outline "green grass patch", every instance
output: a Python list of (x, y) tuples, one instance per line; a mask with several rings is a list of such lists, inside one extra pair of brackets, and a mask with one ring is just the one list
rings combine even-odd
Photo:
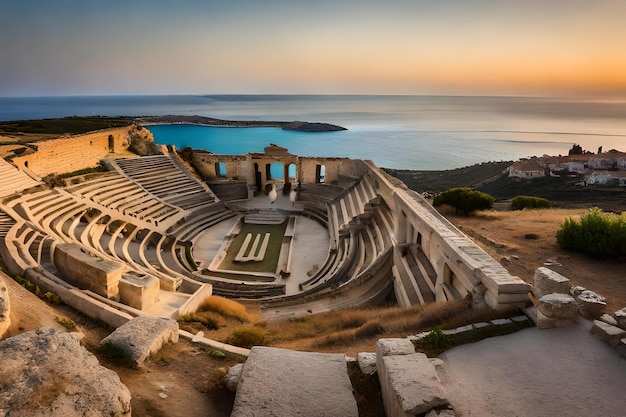
[(470, 331), (452, 335), (445, 335), (440, 328), (436, 328), (423, 338), (415, 341), (416, 351), (424, 353), (429, 357), (436, 357), (445, 351), (454, 347), (483, 340), (487, 338), (511, 334), (521, 330), (532, 326), (531, 321), (527, 320), (522, 322), (512, 322), (511, 324), (499, 325), (490, 325), (479, 329), (475, 329)]
[[(254, 224), (244, 224), (239, 234), (232, 241), (226, 256), (220, 265), (218, 269), (227, 270), (232, 270), (246, 272), (254, 272), (273, 273), (276, 271), (284, 234), (288, 222), (286, 221), (278, 225)], [(252, 234), (252, 239), (249, 245), (251, 249), (255, 235), (260, 234), (261, 236), (259, 246), (260, 247), (266, 233), (270, 233), (269, 243), (263, 261), (236, 262), (235, 259), (248, 233)]]

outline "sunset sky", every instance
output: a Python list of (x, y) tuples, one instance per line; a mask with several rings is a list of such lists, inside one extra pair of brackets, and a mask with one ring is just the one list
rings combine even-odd
[(431, 94), (460, 95), (577, 95), (626, 96), (626, 0), (315, 0), (174, 0), (97, 0), (1, 0), (0, 5), (0, 96), (115, 94)]

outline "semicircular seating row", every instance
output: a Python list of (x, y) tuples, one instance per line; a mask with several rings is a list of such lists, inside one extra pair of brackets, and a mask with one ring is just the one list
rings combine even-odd
[(198, 181), (168, 156), (151, 156), (107, 161), (116, 171), (88, 175), (82, 180), (63, 189), (34, 188), (8, 204), (7, 213), (0, 215), (0, 232), (18, 264), (24, 269), (40, 266), (56, 274), (53, 254), (55, 243), (77, 243), (83, 250), (100, 258), (118, 261), (134, 272), (159, 278), (163, 290), (176, 290), (187, 278), (211, 283), (215, 294), (233, 297), (266, 299), (270, 305), (282, 305), (311, 300), (360, 286), (362, 295), (352, 304), (358, 304), (376, 296), (389, 286), (392, 257), (391, 253), (392, 215), (378, 196), (368, 176), (338, 186), (323, 184), (302, 184), (299, 199), (306, 204), (305, 213), (328, 227), (331, 243), (326, 261), (313, 276), (301, 284), (302, 293), (284, 297), (284, 284), (252, 283), (241, 284), (241, 278), (199, 273), (186, 255), (188, 248), (202, 231), (236, 214), (225, 207), (206, 186)]

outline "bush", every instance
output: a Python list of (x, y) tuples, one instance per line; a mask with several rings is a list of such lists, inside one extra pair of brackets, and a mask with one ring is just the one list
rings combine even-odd
[(253, 326), (245, 326), (243, 327), (239, 327), (233, 330), (233, 331), (227, 340), (227, 343), (237, 346), (246, 348), (250, 348), (256, 345), (263, 345), (267, 336), (267, 331), (261, 328)]
[(545, 198), (530, 196), (522, 196), (524, 195), (514, 197), (511, 202), (511, 210), (535, 209), (546, 208), (551, 208), (551, 202)]
[(626, 256), (626, 212), (619, 215), (604, 212), (598, 208), (593, 208), (584, 213), (578, 221), (570, 217), (565, 220), (561, 227), (557, 232), (557, 241), (562, 248), (569, 250), (581, 252), (594, 256), (605, 258), (613, 258), (622, 256)]
[(494, 199), (493, 197), (485, 193), (467, 188), (452, 188), (441, 193), (434, 198), (433, 204), (436, 208), (444, 204), (452, 207), (456, 213), (467, 215), (473, 211), (489, 209), (493, 207)]

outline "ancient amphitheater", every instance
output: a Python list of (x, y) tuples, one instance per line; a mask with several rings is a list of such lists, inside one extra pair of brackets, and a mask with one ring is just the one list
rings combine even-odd
[[(286, 149), (270, 144), (263, 153), (227, 156), (155, 145), (149, 130), (135, 125), (13, 147), (8, 158), (0, 160), (0, 255), (6, 269), (59, 296), (63, 302), (118, 329), (106, 338), (133, 348), (139, 363), (168, 340), (177, 342), (179, 335), (210, 346), (211, 340), (179, 330), (175, 318), (195, 311), (210, 294), (257, 301), (266, 320), (280, 320), (394, 299), (401, 306), (466, 299), (474, 307), (526, 306), (532, 287), (502, 267), (437, 212), (425, 199), (368, 161), (291, 155)], [(220, 348), (247, 357), (245, 365), (234, 371), (237, 390), (232, 416), (265, 415), (358, 416), (344, 355), (300, 352), (255, 346), (250, 350), (220, 344)], [(74, 337), (49, 327), (5, 340), (0, 346), (8, 357), (24, 360), (3, 362), (5, 377), (23, 376), (4, 387), (14, 386), (11, 394), (0, 390), (0, 413), (21, 409), (26, 400), (46, 415), (56, 406), (59, 415), (87, 415), (85, 409), (105, 410), (91, 400), (78, 403), (73, 394), (88, 395), (120, 410), (107, 411), (108, 415), (130, 415), (130, 394), (115, 375), (93, 374), (93, 382), (61, 394), (55, 382), (50, 390), (59, 396), (52, 405), (41, 408), (35, 392), (47, 383), (44, 376), (33, 389), (32, 374), (42, 363), (51, 366), (42, 376), (61, 372), (67, 376), (86, 367), (101, 369)], [(375, 353), (365, 353), (362, 360), (377, 369), (386, 415), (454, 415), (432, 364), (408, 339), (380, 339)], [(626, 333), (626, 308), (614, 314), (623, 329), (595, 320), (592, 332), (625, 352), (626, 339), (614, 342)], [(535, 296), (538, 278), (544, 277), (551, 292), (570, 293), (569, 279), (540, 267), (535, 275)], [(0, 338), (9, 326), (11, 305), (4, 284), (0, 278)], [(455, 409), (468, 401), (454, 380), (446, 382), (456, 398)], [(541, 357), (549, 374), (554, 359), (549, 352)], [(587, 301), (593, 308), (607, 305), (597, 297)], [(548, 294), (567, 299), (566, 308), (576, 303), (570, 295)], [(542, 318), (552, 328), (563, 318)], [(619, 369), (610, 355), (605, 369)], [(620, 406), (606, 389), (607, 404)], [(555, 333), (548, 342), (559, 346), (560, 333)], [(62, 345), (63, 355), (50, 355)], [(71, 358), (85, 361), (72, 366)], [(578, 309), (566, 320), (571, 324)], [(476, 329), (490, 325), (478, 322)], [(516, 357), (527, 357), (526, 349)]]
[[(216, 155), (203, 151), (192, 152), (192, 168), (170, 149), (162, 146), (162, 154), (129, 157), (130, 137), (140, 132), (148, 141), (152, 138), (148, 130), (134, 126), (34, 144), (31, 150), (1, 163), (0, 253), (11, 274), (24, 276), (44, 289), (58, 294), (64, 302), (89, 315), (116, 326), (139, 314), (174, 318), (194, 310), (207, 295), (216, 294), (235, 298), (259, 300), (268, 319), (325, 311), (381, 301), (392, 291), (402, 306), (468, 297), (475, 304), (493, 307), (526, 302), (529, 285), (510, 274), (442, 217), (419, 195), (383, 173), (371, 162), (344, 158), (300, 157), (272, 144), (263, 153), (242, 155)], [(232, 266), (256, 262), (236, 262), (229, 267), (220, 265), (228, 253), (255, 250), (256, 261), (263, 260), (267, 243), (251, 234), (239, 247), (233, 243), (247, 223), (286, 225), (280, 232), (277, 259), (269, 271), (255, 273), (253, 268), (241, 269)], [(65, 178), (64, 185), (52, 188), (41, 181), (44, 176), (97, 166), (101, 162), (108, 170)], [(283, 178), (272, 178), (270, 165), (279, 163), (285, 168)], [(264, 191), (272, 186), (279, 191), (273, 202)], [(290, 165), (295, 166), (295, 177), (289, 177)]]

